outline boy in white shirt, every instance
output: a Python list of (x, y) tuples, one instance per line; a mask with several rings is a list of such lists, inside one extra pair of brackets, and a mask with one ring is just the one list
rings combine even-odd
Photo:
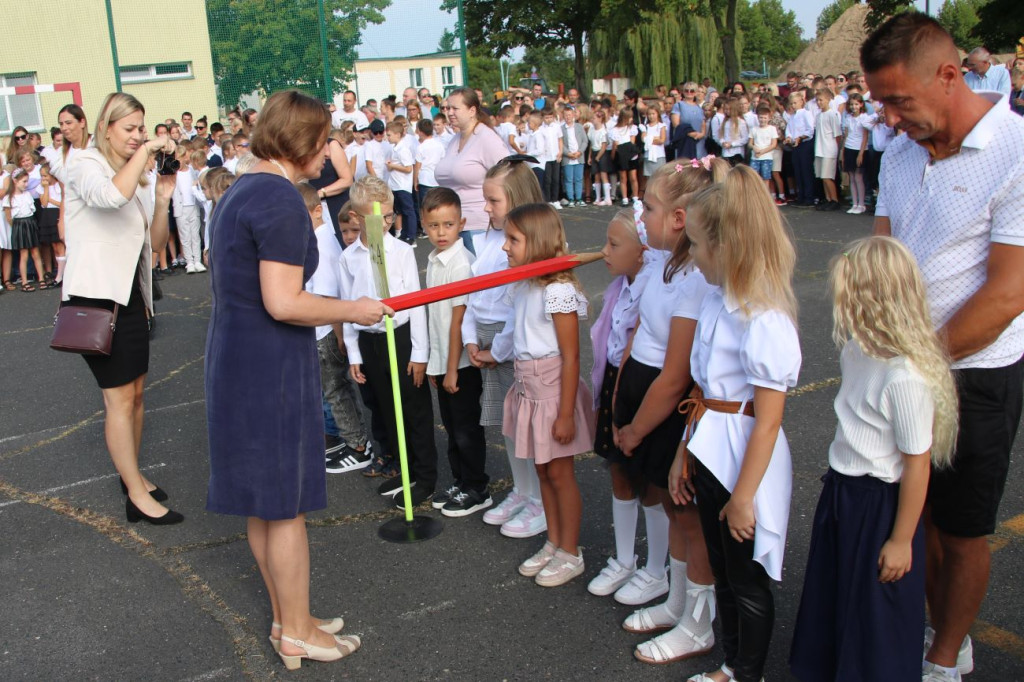
[(559, 200), (560, 190), (560, 167), (563, 151), (563, 140), (562, 127), (556, 119), (554, 108), (546, 107), (542, 112), (543, 125), (540, 130), (547, 139), (547, 145), (548, 153), (544, 160), (544, 181), (541, 185), (545, 200), (550, 203), (552, 207), (560, 210), (562, 206)]
[(414, 188), (421, 198), (431, 189), (437, 186), (434, 171), (437, 165), (444, 156), (445, 152), (444, 146), (434, 133), (434, 129), (431, 120), (421, 119), (417, 124), (416, 131), (419, 143), (415, 156)]
[(504, 106), (499, 111), (497, 116), (498, 124), (496, 131), (508, 149), (510, 154), (522, 154), (523, 150), (517, 146), (517, 130), (515, 125), (512, 121), (513, 117), (513, 109), (509, 106)]
[[(440, 415), (448, 437), (448, 456), (453, 478), (453, 484), (434, 498), (432, 505), (446, 516), (459, 518), (491, 506), (492, 501), (487, 488), (489, 479), (485, 471), (486, 449), (485, 433), (481, 421), (482, 376), (480, 370), (471, 364), (463, 344), (461, 329), (468, 301), (467, 295), (427, 305), (430, 349), (427, 372), (430, 382), (436, 389)], [(428, 237), (436, 249), (428, 256), (427, 286), (432, 287), (459, 281), (472, 276), (471, 266), (474, 259), (459, 236), (466, 222), (461, 213), (461, 202), (456, 192), (447, 188), (434, 188), (424, 195), (421, 206), (421, 220)]]
[(817, 117), (815, 127), (815, 158), (814, 163), (815, 177), (821, 179), (824, 187), (824, 201), (818, 205), (817, 210), (830, 211), (838, 210), (839, 206), (836, 182), (837, 161), (842, 137), (841, 115), (829, 106), (834, 96), (826, 87), (816, 93), (816, 103), (820, 112)]
[(751, 166), (766, 183), (769, 194), (772, 194), (772, 175), (773, 153), (778, 145), (778, 131), (776, 127), (770, 124), (771, 112), (767, 105), (760, 107), (757, 113), (757, 124), (751, 131), (750, 141), (752, 158)]
[(365, 144), (365, 162), (366, 174), (379, 178), (387, 182), (388, 178), (388, 171), (386, 166), (391, 150), (391, 144), (385, 139), (386, 126), (383, 120), (374, 119), (368, 129), (369, 135)]
[[(396, 313), (394, 320), (394, 333), (399, 371), (398, 381), (401, 394), (412, 491), (412, 505), (417, 506), (432, 497), (436, 483), (437, 454), (435, 445), (432, 400), (425, 376), (429, 354), (426, 313), (422, 307)], [(343, 327), (343, 334), (350, 365), (350, 374), (360, 388), (364, 402), (372, 411), (371, 430), (374, 438), (381, 446), (382, 452), (365, 471), (365, 475), (389, 477), (378, 489), (380, 495), (397, 498), (396, 506), (404, 510), (401, 479), (398, 475), (398, 440), (385, 328), (382, 322), (368, 327), (347, 322)], [(375, 283), (374, 267), (367, 244), (365, 217), (371, 215), (374, 202), (379, 202), (385, 219), (384, 247), (390, 296), (395, 296), (420, 290), (418, 268), (412, 248), (394, 237), (386, 230), (388, 222), (394, 220), (394, 196), (384, 181), (368, 176), (355, 183), (350, 191), (351, 217), (361, 228), (360, 239), (343, 251), (340, 260), (342, 299), (353, 299), (364, 296), (380, 299)]]
[(392, 148), (386, 164), (388, 172), (387, 184), (393, 193), (396, 217), (396, 229), (401, 240), (416, 248), (415, 241), (419, 226), (412, 195), (413, 185), (413, 172), (415, 168), (415, 157), (412, 143), (406, 134), (406, 125), (399, 121), (393, 121), (386, 126), (386, 137)]
[[(326, 469), (328, 473), (342, 473), (365, 468), (372, 460), (357, 387), (349, 375), (349, 365), (342, 339), (341, 324), (316, 326), (317, 347), (323, 396), (338, 429), (338, 434), (331, 439), (325, 432), (325, 440), (329, 446), (326, 450)], [(341, 298), (340, 272), (337, 265), (343, 250), (337, 239), (333, 226), (323, 220), (323, 206), (316, 189), (304, 181), (297, 186), (309, 212), (320, 256), (317, 269), (305, 285), (305, 290), (319, 296)], [(339, 231), (352, 241), (358, 240), (358, 228), (347, 214), (347, 202), (339, 217), (350, 222), (339, 225)], [(356, 233), (352, 234), (353, 225), (357, 228)]]
[[(193, 189), (196, 177), (191, 166), (190, 152), (186, 146), (176, 148), (176, 158), (180, 165), (176, 177), (176, 183), (172, 198), (172, 206), (188, 274), (193, 274), (207, 271), (201, 260), (200, 225), (199, 209), (197, 205)], [(200, 157), (204, 166), (206, 157), (204, 152), (196, 151), (191, 154)]]
[(537, 159), (537, 163), (527, 162), (529, 166), (536, 176), (541, 187), (545, 187), (546, 165), (548, 157), (553, 158), (549, 138), (541, 132), (543, 117), (541, 112), (533, 111), (528, 115), (527, 124), (529, 131), (526, 144), (526, 154)]

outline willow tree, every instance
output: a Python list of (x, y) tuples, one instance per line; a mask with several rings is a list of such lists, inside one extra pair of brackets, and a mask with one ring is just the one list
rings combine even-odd
[(597, 25), (601, 26), (592, 33), (589, 45), (589, 57), (591, 68), (596, 76), (617, 72), (629, 74), (638, 88), (649, 88), (659, 84), (671, 84), (687, 80), (697, 80), (707, 77), (718, 83), (724, 82), (725, 72), (721, 43), (712, 17), (689, 13), (669, 13), (635, 10), (625, 15), (615, 12)]

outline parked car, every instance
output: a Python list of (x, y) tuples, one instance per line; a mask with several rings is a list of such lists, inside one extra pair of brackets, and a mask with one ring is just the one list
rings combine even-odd
[(748, 70), (740, 72), (740, 77), (745, 80), (760, 79), (767, 79), (769, 75), (761, 73), (757, 71)]

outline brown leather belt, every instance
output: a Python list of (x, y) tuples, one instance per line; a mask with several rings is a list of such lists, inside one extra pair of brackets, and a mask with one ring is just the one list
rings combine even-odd
[[(680, 402), (677, 407), (678, 412), (686, 416), (686, 428), (687, 440), (692, 437), (697, 424), (708, 410), (721, 413), (736, 414), (743, 414), (750, 417), (755, 417), (753, 401), (740, 402), (705, 398), (702, 389), (695, 383), (687, 397)], [(683, 473), (686, 478), (690, 478), (690, 457), (689, 452), (684, 461)]]

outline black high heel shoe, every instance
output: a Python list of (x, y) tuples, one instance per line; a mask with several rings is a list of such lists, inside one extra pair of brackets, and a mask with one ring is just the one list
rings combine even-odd
[(184, 521), (184, 516), (181, 514), (172, 510), (168, 510), (167, 513), (159, 517), (151, 517), (139, 510), (129, 497), (127, 497), (125, 509), (126, 513), (126, 518), (129, 523), (136, 523), (139, 521), (145, 521), (152, 525), (172, 525), (180, 523)]
[[(160, 502), (166, 501), (168, 497), (167, 493), (157, 486), (154, 490), (150, 491), (150, 494), (153, 499)], [(128, 490), (122, 478), (119, 476), (120, 487), (123, 495), (128, 495)]]

